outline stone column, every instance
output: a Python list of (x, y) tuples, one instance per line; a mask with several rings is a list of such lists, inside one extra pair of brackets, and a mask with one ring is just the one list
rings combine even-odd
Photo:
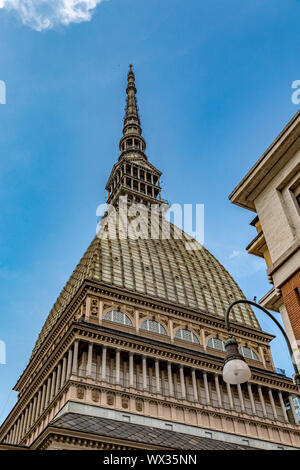
[(222, 402), (221, 392), (220, 390), (219, 379), (218, 374), (215, 374), (215, 384), (217, 396), (218, 402), (219, 407), (223, 407)]
[[(81, 371), (82, 376), (86, 377), (87, 375), (87, 363), (88, 353), (85, 351), (82, 352), (81, 363), (81, 367), (79, 367), (79, 372), (81, 368), (82, 369), (82, 373)], [(79, 373), (80, 375), (80, 372)]]
[(133, 353), (131, 352), (129, 352), (129, 387), (133, 387), (134, 385), (134, 370)]
[(206, 401), (207, 405), (210, 405), (211, 402), (210, 398), (208, 382), (207, 373), (205, 372), (203, 372), (203, 376), (205, 391)]
[(169, 361), (167, 366), (168, 370), (168, 376), (169, 392), (169, 396), (174, 397), (174, 387), (172, 377), (172, 366), (170, 362)]
[(298, 424), (298, 419), (295, 409), (294, 404), (292, 399), (292, 395), (289, 395), (289, 401), (292, 413), (294, 419), (296, 424)]
[(198, 397), (197, 383), (196, 378), (196, 373), (195, 368), (192, 368), (191, 372), (192, 374), (192, 379), (193, 393), (193, 397), (195, 402), (198, 402), (199, 398)]
[(27, 407), (24, 412), (24, 418), (21, 424), (20, 432), (19, 437), (19, 444), (22, 439), (25, 433), (25, 428), (27, 420), (28, 414), (28, 407)]
[(23, 412), (17, 423), (17, 427), (16, 436), (15, 441), (16, 439), (16, 444), (20, 443), (19, 442), (19, 439), (20, 433), (24, 419), (24, 414)]
[(34, 399), (33, 399), (30, 404), (31, 405), (29, 417), (28, 424), (28, 431), (31, 427), (33, 419), (34, 406), (35, 402), (34, 404)]
[(15, 444), (16, 433), (17, 429), (17, 424), (16, 422), (12, 428), (11, 435), (12, 436), (11, 439), (11, 443), (14, 444)]
[(259, 346), (260, 357), (264, 367), (266, 368), (266, 364), (265, 360), (262, 346)]
[(57, 394), (60, 388), (61, 372), (61, 363), (59, 363), (57, 369), (56, 385), (55, 394)]
[(250, 399), (251, 407), (253, 415), (256, 415), (257, 413), (256, 409), (255, 402), (253, 395), (252, 388), (250, 383), (247, 384), (247, 385), (249, 397)]
[(22, 439), (26, 432), (28, 419), (29, 409), (29, 407), (27, 407), (25, 411), (25, 415), (22, 430), (21, 428), (20, 440)]
[(31, 424), (32, 416), (33, 402), (31, 401), (29, 405), (28, 418), (26, 425), (26, 431), (30, 428)]
[(101, 376), (101, 355), (97, 353), (96, 358), (96, 380), (99, 381)]
[(93, 343), (91, 342), (89, 342), (88, 347), (88, 355), (87, 364), (86, 375), (89, 379), (92, 375), (92, 368), (93, 350)]
[(102, 324), (103, 316), (103, 302), (104, 301), (100, 300), (99, 305), (99, 322), (100, 326)]
[(17, 429), (18, 423), (16, 422), (13, 427), (12, 430), (12, 443), (14, 444), (16, 443), (16, 439)]
[(14, 424), (10, 431), (10, 443), (13, 444), (15, 443), (15, 437), (16, 429), (16, 425)]
[(275, 421), (276, 420), (278, 420), (278, 417), (276, 408), (272, 392), (272, 391), (269, 387), (268, 391), (269, 397), (271, 404), (272, 409)]
[(146, 390), (147, 390), (147, 360), (145, 355), (143, 355), (142, 358), (142, 367), (143, 385), (143, 389)]
[(63, 359), (62, 373), (61, 376), (61, 385), (60, 383), (61, 389), (65, 383), (66, 379), (66, 373), (67, 363), (67, 359), (65, 356)]
[(230, 409), (234, 409), (234, 406), (232, 394), (231, 385), (228, 383), (226, 383), (227, 392), (229, 400)]
[(289, 420), (287, 415), (286, 406), (285, 406), (283, 398), (282, 393), (281, 391), (278, 391), (279, 398), (283, 414), (285, 422), (289, 423)]
[(21, 422), (22, 416), (17, 420), (16, 425), (16, 429), (14, 439), (15, 444), (19, 443), (18, 442), (18, 438)]
[(78, 353), (79, 341), (77, 340), (75, 340), (74, 345), (73, 363), (72, 366), (72, 373), (73, 375), (77, 375), (78, 369)]
[(174, 337), (173, 322), (170, 318), (169, 320), (169, 324), (170, 338), (172, 344), (174, 341)]
[(71, 375), (72, 363), (72, 349), (70, 348), (68, 352), (67, 368), (66, 379), (66, 380), (70, 380), (69, 379)]
[(32, 425), (34, 423), (36, 414), (37, 404), (37, 395), (35, 395), (33, 401), (32, 412), (31, 416), (31, 420), (30, 425)]
[(42, 393), (42, 389), (39, 389), (37, 397), (37, 401), (35, 413), (34, 418), (35, 422), (36, 421), (40, 414), (41, 397)]
[(241, 406), (242, 412), (245, 412), (245, 406), (243, 394), (241, 387), (241, 385), (239, 384), (237, 384), (237, 388), (240, 402)]
[(139, 311), (136, 310), (135, 313), (135, 322), (136, 332), (139, 333)]
[(17, 444), (18, 436), (19, 429), (20, 427), (20, 423), (21, 419), (19, 418), (16, 423), (15, 426), (14, 441), (15, 444)]
[(24, 429), (25, 415), (25, 410), (22, 414), (20, 422), (20, 425), (17, 438), (17, 444), (19, 444), (22, 437), (23, 429)]
[(21, 416), (20, 422), (19, 420), (20, 425), (18, 430), (16, 443), (19, 444), (19, 442), (20, 442), (23, 430), (24, 423), (25, 417), (25, 412), (23, 412)]
[(54, 370), (52, 374), (51, 393), (50, 391), (50, 403), (54, 397), (55, 393), (56, 377), (56, 370)]
[(181, 391), (182, 399), (186, 399), (186, 390), (184, 378), (184, 370), (183, 365), (180, 365), (180, 379)]
[(19, 419), (18, 419), (17, 423), (17, 427), (15, 439), (15, 443), (18, 444), (19, 440), (20, 431), (22, 424), (23, 419), (24, 421), (24, 415), (23, 413)]
[(140, 366), (138, 362), (136, 365), (136, 388), (138, 389), (142, 389), (142, 384), (140, 382)]
[(262, 391), (260, 384), (258, 387), (258, 391), (260, 400), (262, 406), (263, 412), (264, 417), (267, 417), (267, 413), (264, 399)]
[(91, 300), (89, 296), (87, 296), (86, 301), (86, 306), (85, 319), (88, 323), (90, 319), (90, 308)]
[(47, 407), (49, 403), (50, 399), (51, 383), (51, 376), (49, 376), (47, 381), (46, 392), (46, 396), (45, 407)]
[(201, 330), (201, 337), (202, 345), (205, 352), (207, 348), (206, 346), (206, 343), (205, 332), (203, 328)]
[(120, 351), (118, 348), (116, 351), (116, 384), (120, 384)]
[(143, 386), (143, 390), (147, 390), (148, 389), (147, 380), (147, 357), (143, 355), (142, 358), (142, 368)]
[(156, 383), (156, 393), (160, 393), (160, 375), (159, 364), (159, 360), (157, 359), (155, 359), (155, 367)]
[(103, 346), (102, 351), (102, 362), (101, 379), (102, 381), (106, 381), (106, 370), (107, 352), (107, 347), (105, 346)]
[(41, 402), (40, 413), (41, 415), (44, 410), (45, 406), (46, 392), (46, 383), (44, 383), (42, 390), (42, 395)]

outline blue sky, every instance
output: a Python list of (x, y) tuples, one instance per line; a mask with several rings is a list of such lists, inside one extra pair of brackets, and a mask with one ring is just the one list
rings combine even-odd
[[(244, 248), (256, 233), (249, 225), (253, 214), (230, 204), (227, 196), (299, 108), (291, 102), (292, 82), (300, 78), (299, 56), (300, 4), (297, 0), (254, 0), (247, 2), (232, 0), (171, 0), (110, 0), (101, 2), (86, 0), (81, 2), (82, 11), (69, 11), (70, 0), (50, 0), (47, 11), (40, 7), (40, 0), (30, 0), (28, 10), (23, 13), (10, 7), (18, 3), (11, 0), (0, 0), (0, 77), (7, 85), (7, 105), (0, 105), (0, 195), (1, 213), (0, 236), (1, 249), (0, 266), (0, 339), (7, 343), (7, 365), (0, 365), (0, 421), (4, 419), (16, 399), (16, 393), (11, 390), (27, 363), (34, 343), (46, 317), (64, 284), (95, 234), (97, 205), (105, 201), (104, 187), (112, 166), (117, 158), (125, 101), (126, 76), (129, 62), (134, 64), (142, 124), (149, 160), (163, 172), (164, 197), (172, 203), (205, 203), (205, 244), (233, 275), (249, 299), (260, 298), (269, 288), (263, 260), (247, 255)], [(271, 346), (276, 365), (291, 372), (290, 360), (281, 335)], [(262, 329), (278, 334), (276, 327), (258, 313)]]

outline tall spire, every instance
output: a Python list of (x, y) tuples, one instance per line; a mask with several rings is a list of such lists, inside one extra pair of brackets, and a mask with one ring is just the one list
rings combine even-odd
[(127, 77), (127, 81), (128, 81), (126, 90), (127, 96), (123, 129), (123, 134), (119, 145), (121, 153), (120, 158), (129, 153), (136, 152), (146, 159), (147, 158), (144, 152), (146, 148), (146, 143), (142, 136), (142, 132), (138, 110), (136, 95), (135, 76), (132, 67), (132, 63), (129, 66), (129, 71)]
[(125, 135), (126, 127), (134, 123), (138, 127), (138, 131), (141, 136), (142, 131), (140, 125), (140, 121), (138, 113), (138, 109), (137, 105), (136, 96), (135, 77), (134, 73), (132, 69), (132, 64), (129, 65), (129, 70), (127, 78), (128, 82), (126, 91), (127, 95), (126, 107), (126, 111), (124, 121), (123, 135), (124, 133)]
[(143, 202), (147, 204), (156, 203), (164, 203), (161, 199), (161, 193), (160, 180), (161, 172), (149, 162), (145, 154), (146, 142), (142, 136), (142, 132), (136, 98), (135, 76), (131, 64), (127, 76), (127, 86), (126, 90), (127, 96), (123, 129), (123, 135), (120, 141), (119, 147), (121, 152), (117, 163), (114, 165), (106, 186), (108, 193), (108, 197), (107, 202), (117, 205), (120, 196), (127, 195), (129, 203), (134, 202)]

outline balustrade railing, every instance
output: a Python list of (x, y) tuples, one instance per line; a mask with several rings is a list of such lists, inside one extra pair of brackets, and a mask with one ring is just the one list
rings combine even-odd
[[(172, 398), (179, 400), (186, 400), (194, 403), (197, 401), (203, 405), (209, 405), (217, 409), (232, 410), (228, 397), (222, 394), (222, 407), (214, 393), (213, 393), (208, 404), (204, 389), (197, 388), (198, 399), (196, 401), (192, 387), (186, 387), (185, 395), (183, 398), (180, 382), (178, 382), (173, 384), (173, 393)], [(157, 392), (155, 375), (153, 375), (151, 379), (147, 375), (146, 387), (142, 378), (137, 379), (134, 375), (133, 388), (142, 392), (147, 392), (154, 395), (161, 395), (170, 398), (169, 386), (166, 380), (163, 384), (160, 378), (159, 392)], [(118, 385), (127, 389), (131, 387), (129, 377), (129, 373), (124, 377), (122, 373), (120, 376), (120, 381), (117, 383), (115, 371), (113, 372), (107, 372), (104, 382), (116, 386)], [(244, 412), (238, 397), (233, 397), (234, 410), (238, 413), (245, 413), (252, 416), (254, 415), (251, 405), (246, 399)], [(90, 378), (96, 382), (103, 382), (102, 373), (93, 371), (89, 378)], [(256, 411), (255, 415), (262, 418), (265, 417), (261, 406), (259, 402), (256, 402)], [(80, 367), (77, 374), (78, 378), (87, 378), (87, 370)], [(278, 420), (284, 422), (285, 420), (283, 415), (279, 408), (277, 408)], [(268, 413), (268, 417), (272, 420), (272, 412)]]

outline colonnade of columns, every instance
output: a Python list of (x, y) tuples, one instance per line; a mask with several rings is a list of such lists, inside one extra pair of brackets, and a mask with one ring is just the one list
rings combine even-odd
[(61, 389), (69, 378), (72, 370), (72, 366), (77, 363), (78, 351), (78, 341), (75, 341), (74, 345), (68, 352), (59, 362), (55, 368), (40, 387), (12, 428), (6, 437), (5, 442), (11, 444), (18, 444), (26, 433), (37, 420), (53, 399)]
[[(267, 387), (255, 386), (255, 394), (252, 386), (249, 382), (245, 387), (226, 385), (222, 384), (222, 378), (218, 373), (213, 374), (187, 367), (176, 363), (161, 361), (157, 358), (154, 359), (145, 355), (123, 352), (126, 356), (126, 364), (122, 365), (121, 355), (122, 351), (116, 347), (113, 351), (104, 346), (100, 350), (97, 345), (95, 366), (92, 373), (93, 351), (93, 344), (89, 343), (87, 350), (87, 358), (81, 362), (80, 374), (98, 380), (105, 381), (111, 384), (134, 388), (175, 398), (187, 400), (217, 407), (230, 409), (277, 420), (278, 419), (289, 422), (285, 402), (281, 391)], [(298, 422), (296, 411), (290, 395), (289, 403), (294, 420)], [(226, 391), (226, 401), (224, 397), (224, 386)], [(198, 383), (203, 384), (202, 390)], [(270, 405), (268, 409), (266, 400)], [(113, 355), (113, 361), (109, 356)], [(121, 379), (121, 368), (123, 372)], [(126, 366), (128, 369), (125, 374)]]
[[(143, 355), (122, 351), (118, 348), (99, 347), (91, 342), (87, 343), (76, 341), (61, 359), (52, 372), (45, 380), (9, 432), (5, 439), (5, 443), (17, 444), (31, 427), (59, 392), (71, 375), (77, 375), (100, 381), (162, 395), (181, 400), (186, 400), (216, 407), (245, 412), (255, 415), (262, 414), (263, 417), (289, 422), (285, 401), (282, 392), (268, 387), (255, 386), (255, 394), (251, 383), (243, 387), (224, 384), (220, 375), (197, 370), (193, 367), (187, 367), (181, 364), (163, 361)], [(297, 416), (291, 394), (288, 398), (291, 412), (295, 422), (298, 422)], [(264, 397), (268, 397), (268, 406)]]

